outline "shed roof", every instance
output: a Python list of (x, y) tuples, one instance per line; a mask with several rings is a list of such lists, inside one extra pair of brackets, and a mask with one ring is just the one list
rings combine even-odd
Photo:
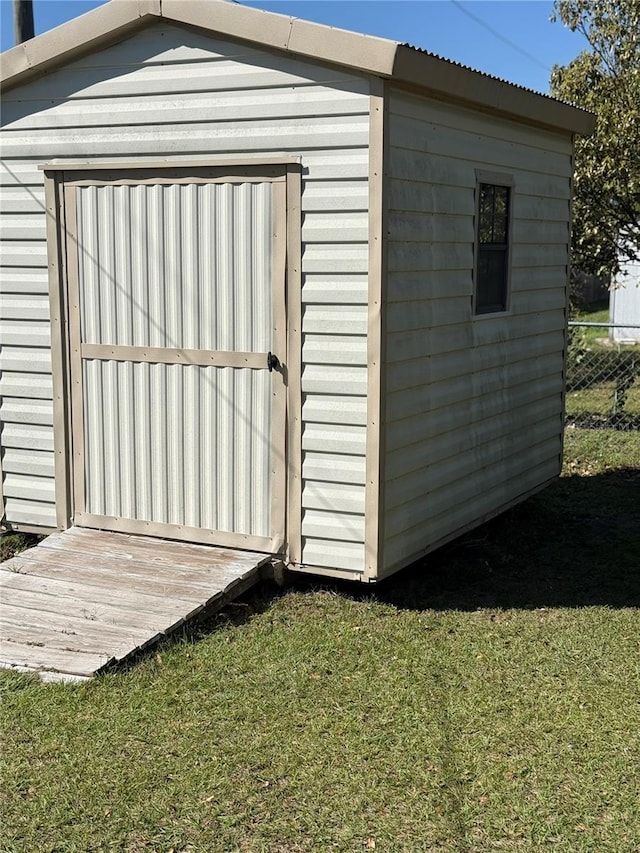
[(384, 78), (433, 96), (516, 118), (521, 121), (572, 133), (588, 134), (593, 131), (596, 118), (589, 112), (442, 58), (426, 51), (395, 41), (339, 29), (220, 0), (111, 0), (104, 5), (3, 53), (0, 58), (0, 88), (5, 91), (84, 54), (101, 49), (130, 35), (136, 30), (161, 20), (259, 44), (263, 46), (338, 65)]

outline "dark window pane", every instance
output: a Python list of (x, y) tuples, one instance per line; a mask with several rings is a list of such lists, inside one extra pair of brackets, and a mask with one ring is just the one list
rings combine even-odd
[(506, 250), (479, 249), (478, 256), (478, 276), (476, 300), (476, 313), (487, 313), (506, 310), (506, 270), (507, 254)]
[(493, 242), (498, 243), (507, 243), (508, 203), (508, 188), (504, 187), (495, 187), (494, 223), (493, 224)]
[(479, 239), (481, 243), (492, 243), (493, 219), (494, 187), (491, 185), (481, 184), (479, 190), (480, 194), (479, 203)]
[(480, 243), (493, 243), (502, 244), (507, 243), (509, 206), (509, 187), (480, 184), (479, 193), (479, 226), (478, 237)]
[(481, 208), (479, 218), (479, 239), (480, 243), (488, 244), (492, 242), (492, 233), (493, 219), (490, 210), (484, 209)]

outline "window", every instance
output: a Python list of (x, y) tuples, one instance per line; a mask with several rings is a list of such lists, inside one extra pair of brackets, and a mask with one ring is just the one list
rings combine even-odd
[(507, 176), (502, 176), (504, 183), (498, 181), (489, 183), (480, 176), (477, 188), (477, 212), (474, 314), (485, 314), (506, 311), (508, 306), (509, 260), (509, 234), (512, 180)]

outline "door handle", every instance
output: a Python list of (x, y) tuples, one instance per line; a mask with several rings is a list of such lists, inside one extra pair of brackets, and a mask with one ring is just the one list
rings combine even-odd
[(270, 373), (275, 369), (277, 370), (280, 365), (279, 358), (274, 354), (268, 351), (267, 358), (267, 367)]

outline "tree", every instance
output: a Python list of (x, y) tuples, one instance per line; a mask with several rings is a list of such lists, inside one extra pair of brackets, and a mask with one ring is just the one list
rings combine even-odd
[(590, 49), (585, 50), (566, 66), (555, 66), (552, 71), (551, 92), (554, 96), (594, 112), (598, 118), (593, 136), (576, 139), (574, 189), (572, 260), (574, 267), (588, 273), (616, 275), (625, 260), (640, 260), (640, 0), (555, 0), (554, 20), (558, 18), (571, 30), (579, 32), (587, 39)]

